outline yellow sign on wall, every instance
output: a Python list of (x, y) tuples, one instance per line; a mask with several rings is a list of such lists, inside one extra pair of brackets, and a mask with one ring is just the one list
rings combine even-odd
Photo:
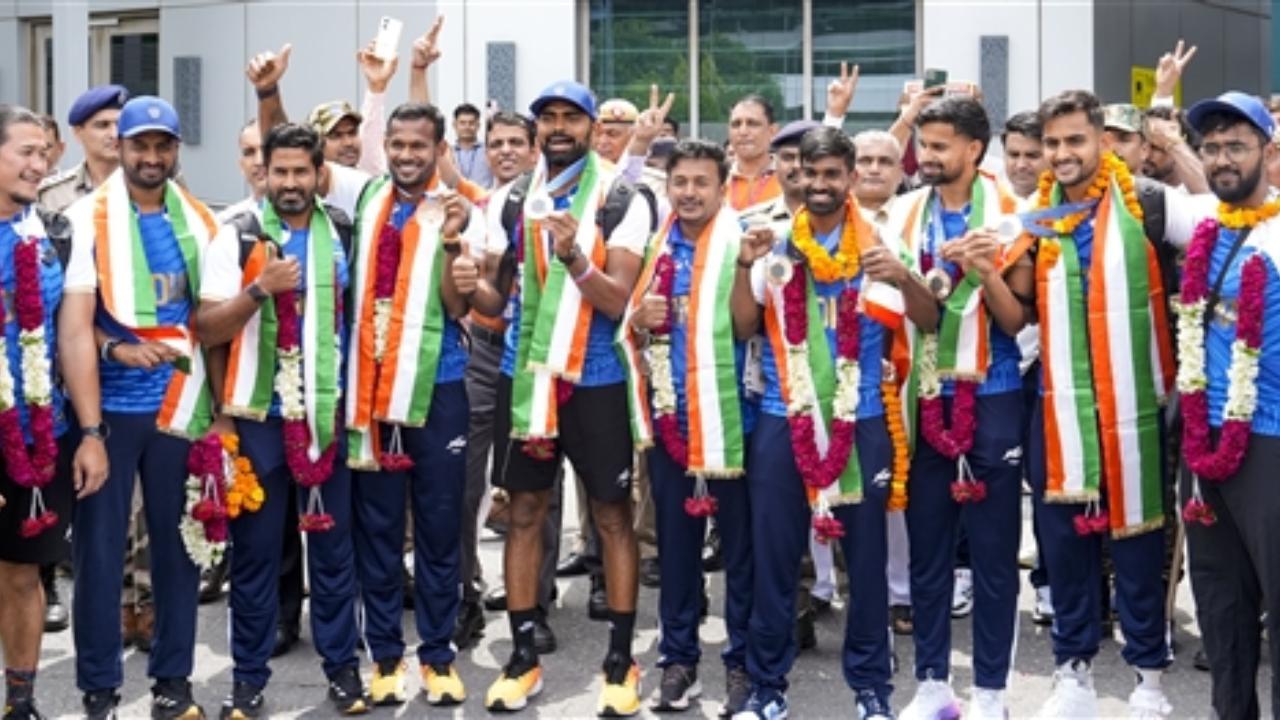
[[(1131, 67), (1131, 103), (1141, 109), (1149, 108), (1156, 89), (1156, 68), (1135, 65)], [(1182, 107), (1181, 86), (1181, 80), (1174, 87), (1174, 101), (1176, 106)]]

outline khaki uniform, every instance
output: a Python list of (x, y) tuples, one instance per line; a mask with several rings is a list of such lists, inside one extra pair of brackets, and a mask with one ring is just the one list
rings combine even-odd
[(44, 180), (38, 189), (37, 203), (48, 211), (61, 213), (77, 200), (91, 193), (94, 188), (86, 163), (83, 161), (74, 167)]

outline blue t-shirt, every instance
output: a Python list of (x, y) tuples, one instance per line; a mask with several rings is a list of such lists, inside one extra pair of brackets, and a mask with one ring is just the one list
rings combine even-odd
[[(860, 315), (860, 334), (859, 363), (861, 372), (857, 413), (858, 420), (882, 416), (884, 411), (880, 388), (884, 355), (884, 326), (864, 315)], [(827, 350), (834, 363), (837, 349), (836, 328), (839, 296), (847, 284), (860, 289), (863, 277), (861, 272), (852, 280), (833, 283), (812, 282), (812, 286), (817, 295), (818, 315), (825, 320)], [(786, 417), (786, 405), (782, 398), (779, 376), (771, 341), (763, 343), (762, 366), (764, 381), (764, 392), (761, 402), (761, 412), (773, 416)], [(829, 252), (835, 252), (839, 243), (843, 226), (841, 223), (831, 233), (815, 237)]]
[[(139, 231), (155, 291), (156, 303), (156, 320), (159, 325), (188, 325), (192, 304), (186, 266), (181, 249), (166, 212), (138, 213)], [(129, 367), (117, 362), (103, 362), (100, 367), (101, 392), (103, 409), (108, 412), (140, 414), (153, 413), (160, 409), (174, 369), (173, 364), (165, 364), (153, 370)], [(129, 332), (100, 310), (96, 321), (111, 335), (130, 341)]]
[[(576, 385), (583, 387), (593, 387), (610, 385), (626, 382), (625, 370), (614, 346), (618, 322), (597, 310), (593, 312), (589, 329), (581, 379)], [(499, 369), (505, 377), (514, 377), (518, 347), (522, 297), (520, 292), (512, 292), (503, 317), (508, 323), (504, 353)], [(558, 212), (570, 209), (571, 201), (577, 190), (573, 188), (568, 194), (553, 198), (554, 207)], [(523, 223), (519, 221), (513, 242), (524, 243)], [(523, 278), (523, 261), (516, 273), (515, 285), (520, 288)]]
[[(1273, 352), (1280, 344), (1280, 275), (1271, 260), (1264, 255), (1267, 273), (1263, 304), (1262, 349), (1257, 380), (1257, 402), (1251, 430), (1261, 435), (1280, 436), (1280, 353)], [(1206, 336), (1206, 370), (1209, 381), (1207, 392), (1210, 424), (1220, 428), (1229, 385), (1228, 372), (1231, 360), (1231, 345), (1236, 336), (1236, 322), (1224, 324), (1216, 312), (1209, 320)], [(1254, 247), (1242, 247), (1232, 260), (1231, 267), (1222, 283), (1218, 308), (1229, 313), (1236, 312), (1240, 289), (1240, 272), (1246, 260), (1260, 251)], [(1238, 236), (1238, 231), (1223, 228), (1211, 255), (1208, 282), (1210, 290), (1222, 272), (1228, 256)]]
[[(673, 223), (668, 241), (672, 249), (672, 256), (675, 268), (672, 295), (672, 322), (670, 338), (671, 348), (671, 363), (679, 417), (682, 432), (687, 435), (687, 396), (685, 387), (687, 368), (687, 312), (693, 277), (692, 271), (696, 250), (695, 242), (688, 241), (681, 232), (678, 223)], [(734, 340), (735, 363), (737, 371), (740, 410), (744, 434), (749, 434), (754, 427), (756, 407), (749, 397), (743, 383), (746, 354), (746, 343)]]
[[(991, 358), (986, 379), (977, 389), (977, 395), (991, 395), (1020, 389), (1022, 383), (1020, 369), (1021, 352), (1015, 339), (1002, 331), (994, 320), (988, 319)], [(968, 230), (969, 206), (962, 211), (941, 210), (942, 234), (946, 241), (963, 236)], [(944, 268), (954, 278), (962, 278), (962, 273), (956, 264), (941, 258), (941, 247), (937, 232), (927, 232), (925, 252), (933, 257), (934, 266)], [(942, 393), (949, 395), (954, 394), (954, 382), (945, 382)], [(945, 305), (940, 305), (940, 313), (948, 312)]]
[[(462, 341), (462, 335), (459, 323), (446, 312), (441, 342), (441, 351), (437, 366), (436, 379), (437, 384), (463, 380), (468, 359), (468, 353)], [(390, 220), (396, 230), (403, 230), (404, 225), (413, 214), (417, 205), (396, 200)]]
[[(283, 256), (297, 258), (302, 271), (300, 275), (297, 298), (299, 320), (304, 317), (307, 260), (309, 247), (309, 228), (293, 230), (285, 226), (283, 231), (289, 234), (282, 247)], [(348, 263), (339, 238), (333, 237), (333, 260), (335, 264), (335, 279), (341, 291), (348, 289), (349, 277)], [(346, 325), (341, 315), (337, 319), (337, 331), (340, 345), (338, 349), (339, 367), (337, 377), (339, 390), (343, 387), (345, 376), (342, 366), (348, 344), (348, 334)], [(272, 417), (280, 417), (281, 406), (279, 395), (273, 391), (272, 400), (268, 414)], [(309, 356), (305, 351), (307, 340), (305, 334), (299, 334), (303, 351), (303, 362), (306, 363)]]
[[(18, 325), (14, 302), (15, 282), (14, 249), (21, 236), (15, 227), (24, 219), (25, 213), (0, 221), (0, 286), (3, 290), (4, 326), (7, 360), (14, 385), (14, 397), (17, 402), (25, 439), (29, 444), (32, 440), (29, 430), (28, 407), (22, 400), (24, 391)], [(64, 272), (54, 248), (47, 237), (41, 239), (40, 278), (44, 317), (44, 329), (51, 370), (56, 356), (56, 335), (54, 319), (63, 294)], [(64, 392), (56, 381), (51, 389), (56, 435), (61, 435), (66, 429), (64, 410)]]

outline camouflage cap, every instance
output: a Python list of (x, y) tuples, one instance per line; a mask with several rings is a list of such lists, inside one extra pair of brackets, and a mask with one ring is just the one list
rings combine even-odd
[(1123, 132), (1136, 133), (1142, 131), (1143, 126), (1141, 110), (1134, 105), (1130, 104), (1117, 103), (1104, 106), (1104, 128), (1119, 130)]
[(363, 119), (360, 113), (348, 102), (344, 100), (335, 100), (318, 105), (311, 111), (307, 123), (323, 136), (327, 136), (342, 119), (349, 117), (353, 118), (359, 124)]

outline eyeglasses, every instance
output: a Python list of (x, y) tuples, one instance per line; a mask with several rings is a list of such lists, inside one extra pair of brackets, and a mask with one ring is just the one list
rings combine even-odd
[(1238, 163), (1248, 158), (1257, 147), (1243, 142), (1235, 141), (1221, 144), (1217, 143), (1206, 143), (1201, 146), (1200, 151), (1201, 158), (1206, 161), (1213, 160), (1221, 156), (1234, 163)]

